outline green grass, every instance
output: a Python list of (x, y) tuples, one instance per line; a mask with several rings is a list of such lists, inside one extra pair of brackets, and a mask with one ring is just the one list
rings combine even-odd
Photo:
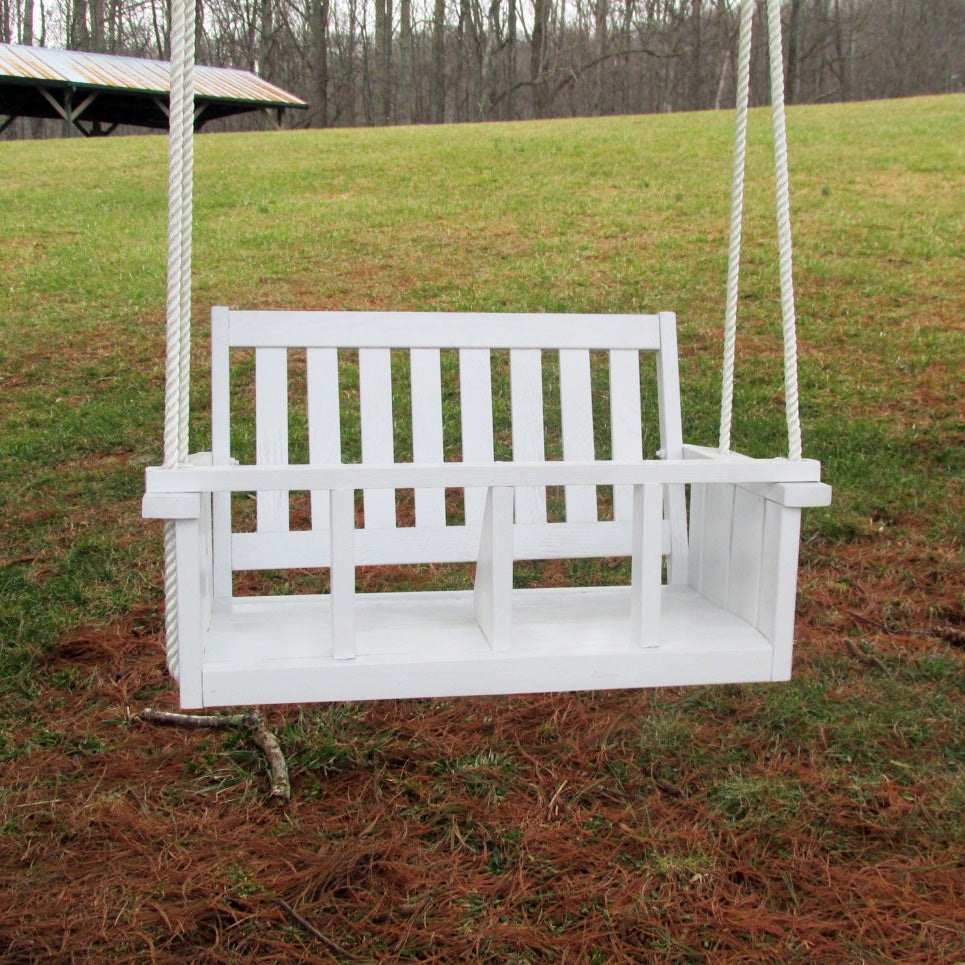
[[(814, 827), (814, 846), (833, 856), (922, 853), (938, 861), (961, 842), (964, 684), (960, 651), (921, 638), (904, 646), (847, 617), (853, 609), (896, 631), (961, 620), (962, 462), (965, 440), (961, 374), (965, 369), (965, 97), (790, 109), (789, 113), (805, 454), (822, 460), (835, 505), (805, 514), (800, 598), (812, 624), (792, 684), (771, 688), (708, 688), (653, 694), (633, 726), (600, 739), (600, 779), (639, 803), (657, 780), (685, 788), (704, 821), (791, 850), (782, 826)], [(206, 316), (212, 306), (609, 312), (675, 310), (679, 318), (685, 439), (714, 445), (716, 434), (732, 115), (706, 114), (495, 125), (211, 136), (197, 138), (194, 295), (195, 319), (192, 449), (208, 445)], [(0, 264), (0, 676), (0, 761), (14, 767), (59, 746), (85, 761), (118, 746), (125, 732), (69, 734), (52, 718), (23, 738), (40, 700), (48, 714), (94, 685), (91, 672), (47, 667), (45, 653), (81, 627), (100, 627), (161, 599), (160, 528), (138, 517), (144, 467), (161, 459), (163, 384), (166, 143), (149, 138), (0, 143)], [(481, 856), (491, 877), (541, 866), (514, 828), (447, 808), (451, 792), (491, 809), (539, 776), (505, 732), (477, 755), (417, 752), (361, 705), (293, 711), (281, 735), (304, 799), (323, 796), (329, 780), (360, 773), (379, 782), (398, 769), (399, 805), (433, 843)], [(768, 116), (752, 112), (734, 444), (757, 456), (785, 450)], [(577, 843), (610, 848), (622, 867), (649, 870), (646, 902), (717, 879), (715, 840), (662, 844), (646, 837), (647, 801), (616, 815), (607, 798), (595, 799), (591, 773), (575, 807)], [(194, 771), (168, 793), (172, 803), (236, 791), (254, 762), (237, 741), (209, 739)], [(550, 774), (579, 740), (549, 718), (539, 726), (541, 768)], [(890, 839), (852, 826), (886, 799), (903, 816)], [(243, 897), (259, 887), (243, 864), (224, 862), (226, 888)], [(492, 911), (467, 900), (466, 929)], [(625, 838), (628, 821), (643, 837)]]
[[(725, 261), (731, 116), (722, 113), (526, 124), (199, 137), (197, 143), (195, 275), (196, 329), (193, 448), (207, 445), (205, 322), (211, 302), (238, 306), (579, 311), (676, 310), (680, 316), (685, 438), (711, 444), (716, 438), (722, 279)], [(166, 147), (163, 138), (0, 144), (0, 188), (7, 212), (0, 233), (6, 282), (0, 289), (0, 363), (4, 396), (0, 465), (5, 554), (2, 630), (4, 645), (47, 644), (76, 622), (101, 621), (156, 593), (157, 533), (136, 520), (141, 468), (159, 459), (162, 415)], [(962, 99), (950, 97), (897, 103), (794, 109), (790, 123), (806, 454), (822, 459), (837, 493), (832, 510), (807, 514), (807, 533), (860, 533), (866, 519), (911, 514), (931, 539), (961, 539), (962, 418), (957, 375), (962, 359)], [(735, 445), (756, 455), (784, 449), (767, 114), (752, 114)]]
[[(731, 117), (723, 113), (529, 124), (202, 137), (197, 140), (195, 271), (196, 328), (193, 447), (207, 445), (205, 319), (211, 302), (240, 306), (577, 311), (676, 310), (680, 317), (685, 438), (712, 444), (716, 436), (722, 276), (725, 262)], [(156, 535), (135, 521), (141, 467), (159, 459), (162, 413), (166, 145), (163, 138), (0, 144), (0, 188), (9, 216), (0, 228), (6, 283), (0, 290), (0, 361), (5, 399), (0, 456), (7, 556), (23, 561), (3, 568), (3, 644), (47, 644), (75, 622), (105, 620), (156, 591)], [(820, 458), (837, 493), (832, 510), (807, 514), (808, 533), (854, 534), (873, 516), (912, 514), (931, 538), (960, 538), (961, 412), (956, 374), (964, 357), (961, 325), (963, 208), (960, 98), (795, 110), (790, 115), (803, 411), (807, 454)], [(752, 114), (735, 445), (754, 454), (780, 453), (784, 444), (767, 114)]]

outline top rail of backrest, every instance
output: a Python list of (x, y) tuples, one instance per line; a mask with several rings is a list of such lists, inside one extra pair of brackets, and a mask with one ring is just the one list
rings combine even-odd
[(415, 312), (231, 311), (217, 308), (213, 310), (213, 327), (227, 326), (215, 335), (215, 351), (219, 340), (223, 348), (419, 348), (566, 349), (659, 351), (661, 347), (660, 315), (625, 314), (487, 313)]

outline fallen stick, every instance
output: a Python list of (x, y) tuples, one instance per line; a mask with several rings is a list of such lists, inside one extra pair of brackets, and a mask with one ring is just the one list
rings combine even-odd
[(940, 639), (954, 646), (961, 647), (965, 647), (965, 630), (959, 627), (949, 625), (931, 628), (928, 632), (930, 636)]
[(264, 754), (269, 767), (272, 783), (269, 795), (272, 799), (287, 801), (291, 798), (291, 785), (286, 761), (276, 738), (265, 726), (261, 715), (257, 712), (234, 715), (197, 715), (155, 710), (146, 708), (136, 716), (144, 722), (194, 729), (220, 729), (243, 728), (249, 731), (250, 739)]
[(310, 922), (297, 912), (284, 899), (277, 899), (277, 903), (293, 921), (323, 944), (330, 951), (349, 962), (361, 962), (362, 960), (353, 957), (344, 949), (318, 929)]
[(927, 636), (940, 639), (954, 646), (965, 647), (965, 630), (951, 625), (943, 625), (932, 627), (891, 628), (849, 609), (848, 614), (858, 620), (874, 627), (889, 635), (904, 635)]

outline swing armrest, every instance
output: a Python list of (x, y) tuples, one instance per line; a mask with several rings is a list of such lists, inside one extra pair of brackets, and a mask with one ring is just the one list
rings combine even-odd
[(149, 519), (178, 520), (183, 519), (198, 519), (201, 514), (201, 492), (192, 493), (146, 493), (142, 499), (142, 518)]
[[(202, 498), (202, 491), (190, 492), (177, 492), (147, 491), (142, 499), (142, 518), (170, 520), (187, 519), (197, 519), (201, 516)], [(211, 452), (191, 454), (185, 464), (190, 466), (210, 466), (212, 462)]]
[[(739, 487), (760, 497), (789, 508), (825, 507), (831, 505), (832, 487), (820, 481), (737, 482)], [(731, 452), (724, 455), (714, 448), (685, 444), (683, 448), (684, 459), (711, 461), (733, 461), (735, 458), (742, 461), (755, 462), (752, 458), (739, 453)]]
[(699, 461), (672, 459), (633, 461), (538, 462), (438, 463), (416, 464), (401, 463), (378, 465), (353, 464), (299, 465), (185, 466), (173, 469), (149, 467), (146, 472), (147, 493), (247, 492), (346, 489), (375, 489), (557, 485), (636, 485), (651, 482), (664, 484), (719, 483), (771, 485), (776, 482), (810, 483), (819, 481), (820, 465), (812, 459), (794, 463), (781, 459), (747, 459), (732, 455), (718, 459)]

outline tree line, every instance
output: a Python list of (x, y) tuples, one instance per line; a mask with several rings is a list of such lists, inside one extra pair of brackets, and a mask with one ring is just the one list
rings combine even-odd
[[(733, 105), (738, 21), (737, 0), (197, 0), (197, 62), (248, 69), (300, 96), (311, 106), (292, 123), (314, 127), (455, 122), (678, 111), (717, 108)], [(859, 100), (962, 90), (965, 0), (785, 0), (782, 7), (788, 103)], [(0, 41), (167, 59), (170, 0), (0, 0)], [(751, 104), (768, 102), (764, 1), (760, 0), (751, 68)], [(253, 121), (236, 119), (222, 123), (237, 127)]]

